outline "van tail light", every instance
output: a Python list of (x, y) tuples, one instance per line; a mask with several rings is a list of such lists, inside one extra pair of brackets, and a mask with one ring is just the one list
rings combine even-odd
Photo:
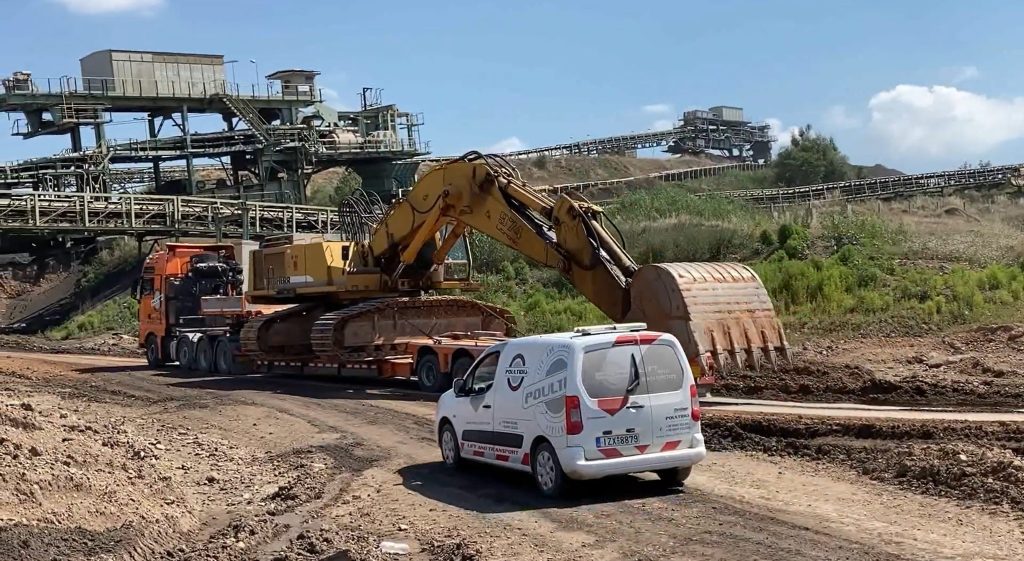
[(691, 419), (695, 422), (699, 422), (701, 419), (701, 413), (698, 395), (697, 384), (690, 384), (690, 399)]
[(566, 426), (566, 433), (569, 435), (577, 435), (582, 433), (584, 428), (583, 423), (580, 400), (579, 396), (565, 395)]

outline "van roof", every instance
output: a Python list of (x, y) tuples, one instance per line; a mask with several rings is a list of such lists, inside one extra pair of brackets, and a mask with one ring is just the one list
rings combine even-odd
[(618, 337), (626, 334), (633, 335), (652, 335), (657, 336), (668, 335), (665, 333), (647, 330), (613, 331), (614, 330), (587, 333), (573, 332), (560, 332), (556, 333), (535, 335), (518, 338), (515, 341), (530, 342), (534, 342), (560, 340), (571, 342), (577, 344), (582, 344), (612, 340)]

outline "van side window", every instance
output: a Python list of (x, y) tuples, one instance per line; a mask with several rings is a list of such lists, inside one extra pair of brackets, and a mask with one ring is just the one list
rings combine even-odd
[[(595, 399), (622, 397), (626, 395), (641, 395), (647, 393), (640, 360), (635, 351), (636, 346), (617, 346), (587, 351), (583, 356), (582, 375), (583, 387), (590, 398)], [(629, 391), (631, 384), (636, 386)]]
[(154, 278), (150, 277), (144, 277), (141, 282), (140, 292), (142, 296), (150, 295), (154, 294)]
[(492, 386), (495, 380), (500, 353), (494, 352), (481, 359), (476, 365), (467, 375), (468, 385), (471, 394), (482, 394), (487, 392)]
[(683, 386), (684, 371), (681, 363), (674, 349), (666, 345), (655, 344), (641, 347), (641, 351), (648, 387), (649, 393), (654, 394), (680, 391)]

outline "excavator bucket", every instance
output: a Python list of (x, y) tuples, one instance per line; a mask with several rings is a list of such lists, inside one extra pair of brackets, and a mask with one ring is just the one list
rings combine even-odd
[(633, 276), (630, 283), (631, 307), (626, 321), (643, 321), (652, 329), (671, 333), (678, 338), (696, 370), (695, 375), (708, 374), (734, 367), (759, 369), (764, 362), (775, 368), (779, 359), (789, 360), (789, 346), (782, 326), (776, 315), (770, 298), (756, 273), (747, 266), (736, 263), (663, 263), (642, 266)]

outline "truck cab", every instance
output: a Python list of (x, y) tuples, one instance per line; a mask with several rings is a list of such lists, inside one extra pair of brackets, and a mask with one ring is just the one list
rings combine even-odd
[(209, 371), (218, 371), (219, 366), (231, 371), (232, 365), (231, 355), (237, 351), (237, 322), (244, 314), (242, 295), (242, 267), (235, 259), (235, 247), (230, 244), (193, 244), (169, 243), (163, 251), (154, 252), (146, 260), (135, 292), (139, 303), (139, 346), (145, 349), (148, 363), (154, 367), (172, 362)]

